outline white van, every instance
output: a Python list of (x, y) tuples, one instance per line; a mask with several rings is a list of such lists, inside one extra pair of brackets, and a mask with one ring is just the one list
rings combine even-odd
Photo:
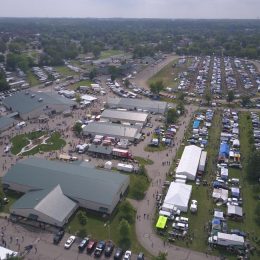
[(175, 229), (184, 230), (188, 230), (188, 224), (187, 223), (175, 222), (172, 224), (172, 227)]
[(20, 129), (26, 126), (26, 124), (23, 120), (22, 122), (20, 122), (16, 125), (16, 129)]

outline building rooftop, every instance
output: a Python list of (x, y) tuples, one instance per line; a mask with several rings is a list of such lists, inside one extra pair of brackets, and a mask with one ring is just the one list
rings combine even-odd
[(7, 116), (2, 116), (4, 117), (0, 117), (0, 132), (2, 129), (9, 128), (7, 127), (11, 126), (17, 122), (16, 120)]
[(131, 109), (136, 110), (139, 108), (149, 111), (154, 111), (158, 110), (158, 114), (159, 113), (165, 112), (167, 108), (167, 104), (166, 102), (150, 100), (141, 99), (123, 98), (109, 98), (107, 99), (107, 103), (111, 108), (114, 104), (114, 106), (119, 107), (123, 107), (127, 106), (133, 108)]
[(77, 205), (76, 203), (64, 195), (59, 184), (55, 187), (54, 187), (36, 191), (31, 191), (25, 194), (12, 205), (11, 209), (14, 211), (18, 209), (34, 209), (52, 218), (62, 222), (65, 220), (68, 215)]
[(71, 106), (75, 105), (75, 102), (69, 99), (55, 93), (47, 92), (34, 92), (30, 91), (26, 90), (28, 91), (20, 91), (13, 95), (8, 97), (3, 100), (3, 104), (8, 107), (11, 107), (13, 111), (17, 112), (21, 114), (28, 113), (36, 109), (43, 107), (54, 105), (66, 105)]
[(105, 136), (112, 136), (128, 138), (133, 138), (131, 139), (137, 138), (137, 137), (139, 133), (140, 132), (138, 127), (129, 126), (125, 126), (123, 125), (110, 123), (98, 122), (94, 122), (87, 125), (83, 128), (83, 132), (86, 134), (88, 133), (92, 133), (99, 134)]
[(107, 109), (103, 111), (101, 115), (101, 118), (109, 118), (119, 120), (130, 121), (142, 122), (146, 122), (148, 115), (147, 113), (137, 112), (128, 111), (124, 111), (112, 109)]
[(115, 196), (124, 182), (129, 180), (129, 177), (118, 172), (112, 172), (98, 169), (86, 166), (85, 162), (82, 164), (66, 163), (58, 161), (53, 161), (32, 157), (27, 159), (19, 161), (11, 168), (3, 178), (3, 184), (14, 183), (27, 186), (32, 189), (47, 189), (59, 185), (65, 195), (75, 200), (80, 199), (86, 200), (106, 205), (112, 205)]

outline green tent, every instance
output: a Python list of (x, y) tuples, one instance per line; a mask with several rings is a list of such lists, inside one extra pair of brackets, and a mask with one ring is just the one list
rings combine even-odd
[(163, 216), (159, 216), (158, 220), (156, 224), (156, 228), (164, 229), (166, 225), (167, 221), (167, 217)]

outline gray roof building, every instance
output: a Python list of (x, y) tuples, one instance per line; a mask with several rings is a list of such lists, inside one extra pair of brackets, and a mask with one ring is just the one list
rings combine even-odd
[(76, 105), (74, 101), (59, 95), (55, 93), (45, 92), (33, 92), (28, 90), (26, 91), (20, 91), (13, 95), (8, 97), (3, 100), (3, 104), (9, 109), (14, 112), (17, 112), (22, 119), (33, 118), (39, 117), (39, 115), (46, 113), (46, 114), (50, 113), (54, 111), (58, 113), (65, 111)]
[(64, 195), (59, 184), (53, 188), (49, 188), (41, 190), (33, 191), (28, 192), (15, 202), (12, 206), (10, 210), (12, 214), (22, 216), (31, 219), (36, 220), (47, 223), (57, 226), (62, 226), (66, 224), (71, 215), (74, 213), (77, 208), (77, 203), (76, 203)]
[(167, 104), (166, 102), (150, 100), (142, 99), (122, 98), (108, 98), (107, 101), (107, 106), (110, 108), (121, 108), (129, 110), (137, 110), (139, 109), (145, 111), (161, 114), (165, 114), (167, 110)]
[(89, 135), (89, 134), (93, 136), (96, 135), (110, 136), (111, 137), (122, 138), (127, 139), (133, 141), (140, 138), (141, 137), (140, 133), (140, 129), (138, 127), (130, 126), (126, 126), (118, 124), (99, 122), (93, 122), (86, 125), (83, 129), (83, 134), (85, 135)]
[(14, 190), (25, 193), (31, 190), (51, 188), (59, 184), (65, 195), (79, 203), (79, 206), (101, 212), (105, 212), (109, 214), (113, 211), (122, 196), (125, 192), (129, 184), (129, 177), (116, 172), (101, 170), (87, 166), (85, 162), (81, 164), (66, 163), (58, 161), (51, 161), (34, 157), (19, 161), (7, 172), (2, 181), (5, 187)]
[(0, 132), (2, 132), (8, 129), (9, 128), (10, 128), (16, 124), (17, 120), (14, 119), (8, 116), (2, 116), (4, 117), (0, 117)]
[(148, 118), (148, 114), (146, 113), (141, 112), (125, 111), (118, 110), (112, 109), (107, 109), (102, 112), (101, 117), (103, 119), (107, 119), (111, 121), (112, 122), (116, 122), (121, 121), (119, 122), (140, 123), (144, 124), (146, 123)]

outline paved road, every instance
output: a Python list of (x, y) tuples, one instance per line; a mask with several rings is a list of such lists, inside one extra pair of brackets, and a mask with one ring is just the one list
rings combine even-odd
[(138, 87), (142, 87), (148, 89), (149, 89), (147, 82), (150, 78), (171, 62), (176, 59), (178, 59), (179, 56), (172, 54), (171, 54), (167, 56), (167, 58), (158, 64), (153, 66), (153, 68), (151, 65), (147, 67), (140, 72), (136, 75), (135, 79), (131, 80), (131, 82), (135, 84)]
[[(172, 148), (167, 149), (166, 151), (150, 153), (145, 152), (139, 148), (132, 149), (134, 154), (137, 156), (148, 157), (154, 161), (154, 165), (147, 165), (147, 171), (152, 182), (147, 192), (144, 200), (138, 202), (130, 200), (137, 210), (137, 216), (140, 216), (136, 223), (136, 233), (139, 241), (145, 249), (155, 255), (156, 255), (161, 251), (168, 253), (168, 259), (175, 260), (187, 259), (185, 260), (219, 259), (214, 256), (206, 256), (205, 254), (173, 245), (164, 244), (161, 238), (156, 235), (153, 229), (154, 220), (153, 217), (156, 209), (155, 196), (157, 190), (160, 194), (162, 185), (166, 178), (166, 173), (169, 171), (170, 167), (166, 162), (163, 167), (162, 163), (168, 161), (171, 163), (174, 158), (179, 147), (183, 139), (185, 131), (188, 126), (194, 111), (198, 108), (195, 106), (187, 106), (187, 114), (180, 119), (181, 123), (176, 135), (175, 141), (176, 145)], [(146, 138), (146, 145), (149, 141), (149, 138)]]

